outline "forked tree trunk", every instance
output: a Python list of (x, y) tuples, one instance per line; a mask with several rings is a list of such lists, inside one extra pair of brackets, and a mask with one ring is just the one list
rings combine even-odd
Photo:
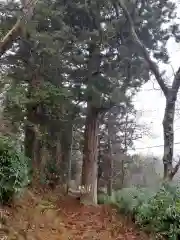
[(82, 186), (84, 186), (84, 191), (85, 191), (81, 198), (81, 202), (85, 203), (86, 204), (97, 204), (97, 167), (98, 147), (98, 133), (99, 129), (98, 122), (98, 111), (89, 105), (87, 108), (88, 111), (85, 124), (84, 143), (83, 157), (82, 176)]
[(135, 26), (132, 18), (130, 13), (129, 12), (125, 1), (121, 0), (119, 0), (119, 5), (123, 11), (124, 14), (128, 22), (130, 27), (130, 31), (135, 44), (138, 46), (141, 51), (141, 52), (149, 66), (149, 68), (154, 75), (160, 87), (163, 92), (166, 99), (166, 105), (163, 122), (164, 138), (164, 153), (163, 157), (164, 171), (164, 179), (167, 180), (172, 180), (172, 179), (177, 172), (180, 166), (180, 159), (176, 164), (174, 168), (173, 166), (173, 158), (174, 132), (173, 128), (175, 111), (175, 104), (177, 99), (177, 95), (180, 87), (180, 66), (174, 76), (174, 78), (171, 87), (167, 86), (166, 82), (161, 73), (157, 64), (152, 60), (148, 51), (143, 43), (136, 33)]

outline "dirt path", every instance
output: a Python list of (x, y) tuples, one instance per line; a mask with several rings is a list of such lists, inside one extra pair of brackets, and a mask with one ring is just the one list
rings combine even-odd
[[(135, 239), (139, 240), (143, 239), (144, 240), (149, 239), (143, 233), (139, 233), (131, 224), (126, 224), (118, 219), (116, 212), (107, 206), (92, 207), (80, 205), (76, 200), (69, 198), (62, 198), (58, 199), (55, 194), (50, 193), (42, 195), (33, 193), (28, 191), (22, 199), (15, 203), (13, 207), (4, 209), (2, 225), (2, 229), (0, 231), (0, 239), (7, 240), (76, 240), (80, 239), (89, 240), (115, 240), (125, 239), (130, 240)], [(1, 238), (6, 235), (6, 238)]]

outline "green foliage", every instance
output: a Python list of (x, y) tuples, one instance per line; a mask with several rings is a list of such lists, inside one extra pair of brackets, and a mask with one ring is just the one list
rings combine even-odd
[(154, 193), (153, 191), (149, 191), (148, 189), (144, 188), (139, 188), (134, 187), (130, 188), (125, 188), (120, 191), (117, 191), (115, 194), (115, 200), (120, 211), (127, 214), (127, 213), (131, 213), (134, 216), (138, 210), (139, 206), (144, 202), (147, 202), (148, 200)]
[(163, 186), (152, 199), (151, 199), (146, 203), (142, 204), (139, 208), (136, 217), (136, 223), (137, 223), (146, 229), (157, 233), (162, 233), (160, 234), (164, 236), (169, 238), (167, 239), (179, 239), (180, 235), (180, 193), (179, 189), (171, 186), (165, 187)]
[(110, 203), (111, 204), (116, 202), (112, 200), (114, 200), (114, 197), (110, 197), (105, 194), (99, 194), (98, 197), (98, 204), (106, 204)]
[(180, 189), (174, 186), (170, 185), (166, 183), (161, 186), (157, 192), (147, 188), (140, 188), (142, 189), (134, 188), (126, 188), (116, 192), (114, 192), (111, 198), (105, 195), (101, 195), (98, 197), (99, 203), (112, 203), (116, 205), (120, 212), (131, 215), (137, 224), (144, 229), (149, 232), (159, 234), (165, 238), (175, 240), (179, 239), (180, 235)]
[(9, 139), (0, 137), (0, 178), (1, 176), (0, 183), (0, 202), (2, 203), (6, 203), (12, 200), (14, 194), (20, 193), (21, 190), (28, 184), (29, 180), (29, 170), (28, 161), (21, 152), (17, 151), (15, 146)]
[(60, 179), (60, 170), (57, 166), (56, 162), (53, 159), (52, 161), (48, 161), (42, 174), (41, 175), (41, 183), (47, 185), (53, 186), (57, 184)]
[(143, 204), (141, 203), (147, 202), (149, 198), (155, 194), (154, 191), (151, 191), (146, 188), (139, 188), (133, 187), (131, 188), (125, 188), (121, 190), (114, 192), (113, 193), (111, 197), (109, 197), (105, 195), (100, 195), (99, 198), (98, 197), (100, 203), (111, 203), (115, 204), (118, 208), (120, 212), (127, 214), (136, 214), (137, 211), (139, 206)]

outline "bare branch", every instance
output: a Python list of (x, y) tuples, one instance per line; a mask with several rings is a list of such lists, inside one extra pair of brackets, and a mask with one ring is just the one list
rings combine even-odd
[(133, 21), (125, 5), (123, 0), (119, 0), (119, 5), (122, 9), (129, 23), (130, 27), (130, 29), (133, 39), (135, 42), (139, 47), (140, 48), (145, 59), (149, 65), (150, 69), (156, 78), (157, 81), (163, 92), (165, 96), (167, 96), (168, 90), (168, 88), (164, 81), (164, 80), (161, 75), (160, 71), (157, 64), (151, 59), (149, 54), (147, 50), (144, 45), (139, 38), (136, 33)]
[(176, 73), (172, 84), (172, 93), (175, 98), (177, 95), (178, 89), (179, 91), (180, 83), (180, 68), (179, 68)]
[(176, 164), (171, 173), (170, 178), (173, 179), (173, 178), (178, 171), (180, 167), (180, 157), (179, 160)]
[(0, 42), (0, 56), (2, 56), (12, 45), (12, 44), (20, 34), (21, 28), (21, 21), (19, 18), (16, 23), (13, 27), (4, 37)]

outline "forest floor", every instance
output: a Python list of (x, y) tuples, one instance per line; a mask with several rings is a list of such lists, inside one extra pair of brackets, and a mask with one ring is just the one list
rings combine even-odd
[(57, 192), (47, 191), (48, 192), (43, 192), (32, 190), (28, 190), (22, 197), (14, 202), (13, 206), (1, 209), (1, 217), (0, 240), (76, 240), (80, 239), (89, 240), (118, 240), (122, 239), (133, 240), (131, 239), (144, 240), (149, 239), (149, 237), (136, 229), (134, 225), (117, 214), (116, 211), (109, 206), (97, 206), (97, 207), (81, 205), (78, 201), (68, 197), (58, 196)]

